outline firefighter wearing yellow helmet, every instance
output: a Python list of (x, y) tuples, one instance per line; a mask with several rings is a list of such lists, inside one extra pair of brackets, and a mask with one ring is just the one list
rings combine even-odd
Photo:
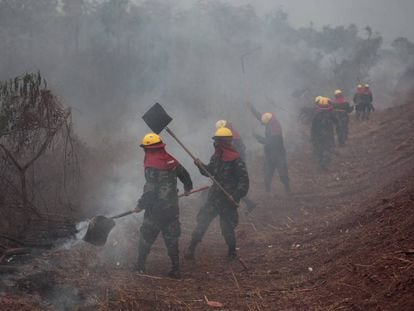
[[(198, 158), (194, 163), (199, 167), (201, 175), (208, 176), (201, 167), (205, 167), (231, 196), (238, 203), (247, 194), (249, 187), (249, 179), (246, 167), (244, 162), (237, 151), (232, 144), (233, 134), (231, 130), (225, 127), (219, 127), (213, 136), (215, 152), (211, 157), (208, 165), (203, 164)], [(199, 210), (197, 217), (197, 224), (192, 234), (192, 239), (185, 255), (186, 259), (193, 260), (197, 246), (201, 241), (209, 226), (213, 219), (219, 216), (220, 220), (221, 231), (228, 248), (228, 260), (237, 259), (235, 229), (238, 223), (238, 208), (224, 195), (222, 190), (218, 188), (214, 183), (210, 188), (208, 194), (207, 201), (203, 207)]]
[(333, 112), (332, 101), (327, 97), (322, 96), (318, 96), (316, 101), (315, 99), (316, 107), (315, 112), (312, 120), (311, 131), (311, 140), (314, 154), (318, 161), (318, 163), (321, 169), (326, 169), (331, 160), (334, 150), (335, 145), (334, 126), (336, 124), (336, 120)]
[(282, 128), (274, 113), (269, 112), (261, 113), (255, 109), (252, 105), (249, 105), (251, 112), (265, 127), (265, 132), (264, 136), (254, 134), (254, 135), (258, 142), (264, 146), (264, 153), (265, 157), (264, 164), (264, 183), (266, 192), (271, 192), (271, 186), (274, 173), (277, 168), (280, 179), (284, 187), (286, 193), (290, 195), (291, 192), (288, 168), (286, 157), (286, 153), (283, 140)]
[(161, 231), (171, 261), (172, 269), (167, 275), (172, 278), (180, 278), (179, 248), (178, 241), (180, 234), (179, 212), (177, 190), (177, 177), (183, 184), (185, 194), (189, 194), (193, 187), (191, 177), (185, 168), (173, 157), (165, 151), (165, 146), (160, 136), (154, 133), (148, 133), (142, 138), (141, 145), (145, 152), (144, 163), (146, 184), (144, 186), (143, 193), (137, 204), (137, 211), (145, 210), (143, 222), (140, 231), (140, 235), (138, 249), (138, 259), (134, 269), (140, 273), (145, 273), (145, 264), (152, 245), (155, 241)]
[[(239, 152), (241, 159), (246, 162), (246, 148), (242, 138), (241, 137), (240, 133), (236, 130), (234, 128), (232, 123), (228, 120), (218, 120), (215, 125), (217, 130), (218, 129), (224, 127), (225, 127), (231, 130), (233, 135), (232, 143), (235, 148), (237, 152)], [(242, 199), (242, 200), (244, 204), (245, 204), (247, 209), (247, 213), (248, 213), (252, 212), (256, 205), (248, 196), (247, 196)]]
[(339, 146), (344, 146), (346, 141), (348, 137), (349, 125), (349, 114), (353, 111), (353, 107), (349, 103), (340, 89), (337, 89), (334, 93), (334, 99), (332, 100), (332, 104), (334, 109), (334, 113), (337, 121), (336, 126), (336, 134)]

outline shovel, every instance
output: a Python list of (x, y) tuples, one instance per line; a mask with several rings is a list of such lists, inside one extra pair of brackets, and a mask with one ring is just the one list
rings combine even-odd
[[(168, 134), (174, 138), (177, 142), (195, 162), (198, 160), (189, 150), (167, 126), (173, 120), (171, 118), (160, 104), (156, 103), (144, 114), (142, 118), (154, 133), (159, 134), (164, 128)], [(239, 205), (234, 199), (223, 187), (206, 168), (205, 166), (200, 163), (200, 167), (207, 175), (226, 196), (237, 208)]]
[[(107, 217), (100, 215), (96, 216), (92, 218), (88, 225), (87, 231), (83, 239), (86, 242), (92, 244), (96, 246), (103, 246), (106, 242), (109, 234), (115, 225), (114, 219), (120, 218), (134, 213), (138, 213), (142, 211), (138, 209), (133, 209), (111, 217)], [(208, 189), (210, 186), (205, 186), (198, 189), (192, 190), (189, 194), (200, 192)], [(180, 193), (179, 198), (186, 195)]]

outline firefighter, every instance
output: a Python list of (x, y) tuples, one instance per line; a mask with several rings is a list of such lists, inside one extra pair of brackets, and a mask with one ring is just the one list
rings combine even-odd
[(319, 96), (315, 98), (316, 110), (315, 114), (312, 121), (311, 132), (311, 140), (314, 154), (318, 161), (319, 166), (323, 170), (325, 170), (331, 161), (334, 152), (335, 146), (334, 127), (337, 122), (333, 112), (333, 108), (330, 99), (326, 97)]
[(365, 84), (361, 95), (361, 101), (363, 105), (363, 109), (362, 120), (368, 120), (369, 118), (370, 113), (375, 110), (373, 104), (372, 105), (373, 99), (373, 97), (369, 84)]
[[(233, 135), (233, 139), (232, 142), (236, 150), (240, 154), (240, 158), (246, 163), (246, 148), (242, 138), (241, 137), (238, 131), (234, 129), (232, 124), (230, 121), (226, 120), (220, 120), (216, 122), (216, 130), (223, 127), (227, 128), (231, 130)], [(247, 213), (249, 213), (255, 208), (256, 204), (247, 196), (245, 196), (242, 200), (245, 204), (247, 209)]]
[[(200, 167), (204, 166), (232, 197), (237, 204), (247, 194), (249, 187), (249, 178), (245, 164), (240, 155), (235, 149), (232, 143), (233, 135), (230, 129), (223, 127), (217, 130), (213, 138), (215, 151), (210, 160), (209, 164), (205, 165), (198, 159), (194, 162), (199, 167), (201, 175), (208, 176)], [(238, 223), (238, 212), (237, 207), (214, 183), (209, 190), (206, 204), (199, 210), (197, 217), (197, 225), (193, 232), (191, 241), (185, 256), (186, 259), (194, 259), (196, 246), (200, 243), (211, 222), (216, 216), (220, 216), (220, 223), (221, 231), (228, 248), (228, 259), (233, 260), (237, 258), (235, 229)]]
[(346, 141), (348, 137), (349, 125), (349, 113), (353, 112), (353, 107), (349, 103), (345, 97), (340, 89), (337, 89), (334, 94), (334, 98), (332, 102), (333, 107), (335, 115), (337, 121), (336, 126), (336, 130), (337, 138), (339, 146), (344, 146)]
[(145, 263), (151, 247), (161, 231), (173, 267), (167, 276), (174, 278), (180, 278), (179, 251), (179, 237), (181, 232), (179, 218), (179, 211), (177, 189), (177, 178), (184, 184), (184, 194), (188, 195), (193, 188), (192, 181), (188, 172), (176, 159), (166, 152), (165, 145), (158, 134), (152, 133), (148, 133), (142, 140), (141, 146), (145, 153), (144, 163), (146, 184), (145, 182), (142, 196), (137, 203), (137, 210), (145, 210), (143, 222), (140, 230), (140, 234), (138, 250), (138, 261), (135, 268), (138, 272), (145, 273)]
[(249, 104), (250, 109), (252, 113), (265, 127), (265, 136), (254, 134), (254, 136), (258, 141), (260, 143), (264, 145), (264, 153), (265, 157), (264, 166), (264, 181), (266, 192), (271, 192), (271, 185), (274, 173), (277, 168), (279, 177), (287, 194), (290, 195), (291, 193), (287, 162), (286, 157), (286, 153), (284, 145), (281, 126), (275, 115), (273, 113), (267, 112), (262, 114), (256, 110), (253, 106)]
[(359, 121), (362, 117), (363, 112), (364, 108), (362, 102), (363, 87), (360, 83), (359, 85), (357, 85), (356, 91), (353, 97), (353, 101), (355, 105), (355, 109), (357, 118)]

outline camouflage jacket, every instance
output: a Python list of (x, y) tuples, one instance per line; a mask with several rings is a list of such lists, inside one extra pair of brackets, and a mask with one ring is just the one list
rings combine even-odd
[(320, 111), (315, 114), (312, 122), (311, 133), (311, 141), (315, 143), (319, 143), (328, 141), (329, 143), (333, 139), (334, 135), (334, 127), (337, 123), (337, 120), (335, 116), (333, 111)]
[[(242, 198), (246, 196), (249, 188), (249, 179), (247, 169), (244, 161), (240, 158), (227, 162), (222, 161), (219, 157), (213, 155), (210, 160), (209, 164), (204, 166), (214, 177), (235, 200), (237, 203)], [(210, 188), (208, 195), (208, 201), (215, 200), (232, 204), (221, 190), (214, 184)], [(200, 168), (199, 169), (201, 174), (205, 176), (209, 176)]]
[(178, 164), (177, 168), (170, 170), (161, 170), (149, 167), (145, 169), (145, 175), (146, 183), (145, 183), (142, 197), (138, 201), (137, 207), (142, 209), (151, 210), (162, 210), (171, 207), (178, 207), (178, 200), (177, 177), (184, 185), (184, 190), (189, 191), (193, 189), (192, 181), (188, 172), (182, 165)]
[[(273, 158), (286, 153), (284, 145), (282, 132), (281, 127), (280, 132), (276, 135), (272, 132), (271, 125), (267, 124), (265, 127), (265, 134), (264, 136), (256, 134), (253, 135), (260, 144), (264, 145), (264, 150), (266, 158), (267, 157)], [(261, 113), (251, 105), (251, 111), (254, 116), (261, 122)], [(280, 127), (280, 123), (279, 126)]]

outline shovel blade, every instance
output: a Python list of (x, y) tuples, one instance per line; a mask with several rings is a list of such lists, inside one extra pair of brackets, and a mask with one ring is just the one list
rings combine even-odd
[(115, 221), (111, 219), (107, 218), (103, 216), (95, 216), (90, 222), (88, 226), (87, 232), (83, 238), (84, 241), (97, 246), (102, 246), (106, 243), (108, 235), (112, 229), (115, 225)]
[(168, 126), (168, 125), (172, 120), (172, 119), (167, 113), (162, 106), (158, 103), (155, 103), (142, 117), (142, 118), (149, 127), (154, 133), (159, 134), (162, 130)]

